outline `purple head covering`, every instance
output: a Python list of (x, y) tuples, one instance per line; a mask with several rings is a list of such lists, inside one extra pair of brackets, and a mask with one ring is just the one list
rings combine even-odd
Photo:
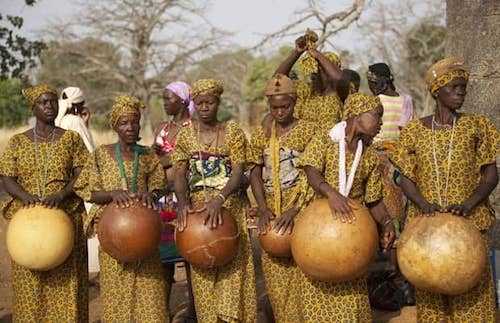
[(191, 87), (186, 83), (181, 81), (177, 81), (175, 82), (170, 83), (164, 88), (171, 91), (181, 98), (184, 103), (188, 105), (187, 106), (190, 116), (191, 115), (193, 114), (195, 110), (195, 106), (191, 96)]

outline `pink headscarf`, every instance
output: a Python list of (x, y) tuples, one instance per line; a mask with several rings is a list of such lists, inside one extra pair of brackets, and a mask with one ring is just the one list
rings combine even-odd
[(191, 87), (186, 83), (181, 81), (178, 81), (170, 83), (164, 88), (171, 91), (181, 98), (184, 103), (188, 105), (187, 106), (190, 116), (191, 115), (195, 112), (195, 106), (191, 96)]

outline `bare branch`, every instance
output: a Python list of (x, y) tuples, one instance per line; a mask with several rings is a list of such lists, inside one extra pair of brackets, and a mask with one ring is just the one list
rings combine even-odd
[(278, 30), (278, 31), (265, 35), (261, 41), (251, 48), (257, 49), (273, 41), (294, 35), (298, 33), (304, 34), (304, 24), (310, 24), (312, 30), (317, 31), (319, 35), (318, 46), (322, 48), (328, 39), (340, 31), (345, 29), (359, 18), (365, 6), (365, 0), (354, 0), (351, 6), (345, 10), (328, 14), (325, 9), (320, 6), (316, 0), (307, 0), (307, 7), (296, 12), (300, 17)]

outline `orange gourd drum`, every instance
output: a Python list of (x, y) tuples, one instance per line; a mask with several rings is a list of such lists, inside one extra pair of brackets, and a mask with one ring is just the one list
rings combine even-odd
[(275, 222), (271, 220), (268, 231), (264, 234), (259, 234), (259, 241), (262, 248), (265, 252), (274, 257), (287, 258), (291, 257), (291, 234), (288, 233), (288, 231), (283, 234), (280, 234), (273, 229), (274, 224)]
[(457, 295), (467, 292), (478, 284), (487, 264), (487, 252), (485, 243), (480, 233), (467, 219), (448, 213), (443, 213), (430, 217), (416, 217), (411, 219), (401, 235), (397, 245), (397, 257), (400, 270), (409, 281), (418, 288), (436, 293), (448, 295)]
[(214, 229), (209, 229), (211, 228), (203, 223), (206, 215), (206, 208), (203, 207), (189, 212), (187, 219), (187, 227), (182, 231), (176, 230), (175, 235), (176, 246), (180, 254), (193, 266), (202, 269), (209, 269), (223, 266), (231, 262), (238, 253), (239, 243), (239, 230), (235, 220), (226, 209), (222, 209), (222, 216), (223, 224)]
[(305, 274), (313, 279), (328, 282), (340, 282), (352, 280), (360, 277), (365, 274), (375, 255), (378, 247), (378, 236), (377, 227), (368, 209), (356, 202), (352, 208), (356, 220), (352, 223), (342, 223), (339, 219), (335, 219), (331, 213), (327, 199), (318, 199), (311, 203), (296, 220), (291, 242), (292, 255), (298, 266)]
[(102, 249), (112, 257), (121, 262), (133, 262), (141, 260), (157, 252), (161, 236), (161, 224), (160, 217), (157, 211), (150, 209), (139, 204), (134, 204), (127, 208), (121, 208), (114, 204), (109, 204), (103, 211), (98, 226), (98, 238)]

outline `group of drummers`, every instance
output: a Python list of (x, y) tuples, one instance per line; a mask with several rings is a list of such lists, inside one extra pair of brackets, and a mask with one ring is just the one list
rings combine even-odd
[[(493, 122), (485, 116), (459, 111), (465, 100), (469, 71), (460, 58), (448, 57), (430, 66), (426, 74), (426, 85), (435, 102), (434, 114), (415, 119), (411, 97), (397, 91), (389, 66), (383, 63), (371, 64), (366, 76), (371, 94), (359, 93), (360, 76), (355, 72), (341, 67), (341, 58), (334, 53), (317, 51), (310, 33), (298, 38), (293, 49), (268, 81), (264, 91), (269, 109), (262, 121), (247, 135), (239, 124), (233, 121), (221, 122), (217, 117), (224, 90), (223, 82), (213, 79), (199, 79), (191, 85), (178, 81), (170, 83), (163, 90), (164, 109), (170, 120), (159, 124), (150, 147), (140, 145), (141, 113), (147, 107), (136, 96), (122, 95), (116, 97), (109, 113), (109, 125), (118, 136), (117, 142), (96, 147), (88, 128), (88, 111), (82, 91), (75, 87), (63, 89), (60, 97), (52, 87), (42, 84), (22, 90), (36, 119), (34, 127), (11, 138), (0, 159), (0, 175), (8, 197), (0, 202), (4, 217), (10, 219), (22, 208), (38, 205), (64, 210), (75, 224), (74, 250), (63, 264), (48, 271), (37, 271), (12, 263), (13, 322), (88, 322), (88, 296), (87, 239), (94, 236), (104, 207), (112, 203), (125, 207), (137, 202), (157, 210), (165, 224), (158, 252), (139, 261), (124, 263), (99, 250), (99, 281), (103, 322), (169, 322), (172, 318), (169, 310), (170, 292), (174, 281), (175, 263), (183, 260), (175, 246), (174, 231), (186, 230), (193, 209), (203, 207), (204, 224), (213, 230), (222, 224), (222, 211), (230, 213), (239, 228), (239, 251), (230, 263), (220, 267), (206, 269), (186, 264), (189, 296), (182, 320), (186, 322), (257, 322), (261, 299), (256, 287), (256, 264), (262, 268), (266, 291), (275, 322), (372, 322), (366, 275), (343, 282), (320, 281), (307, 276), (297, 265), (292, 257), (276, 257), (265, 252), (255, 253), (251, 223), (256, 223), (257, 234), (264, 235), (273, 230), (283, 235), (293, 232), (295, 222), (312, 201), (325, 198), (336, 222), (355, 223), (353, 200), (368, 208), (379, 229), (380, 250), (390, 255), (394, 253), (397, 238), (407, 222), (418, 216), (438, 216), (442, 211), (466, 218), (485, 238), (496, 217), (487, 200), (498, 183), (496, 162), (499, 134)], [(454, 297), (416, 288), (417, 322), (495, 322), (496, 298), (491, 268), (488, 264), (479, 284), (467, 292)]]

